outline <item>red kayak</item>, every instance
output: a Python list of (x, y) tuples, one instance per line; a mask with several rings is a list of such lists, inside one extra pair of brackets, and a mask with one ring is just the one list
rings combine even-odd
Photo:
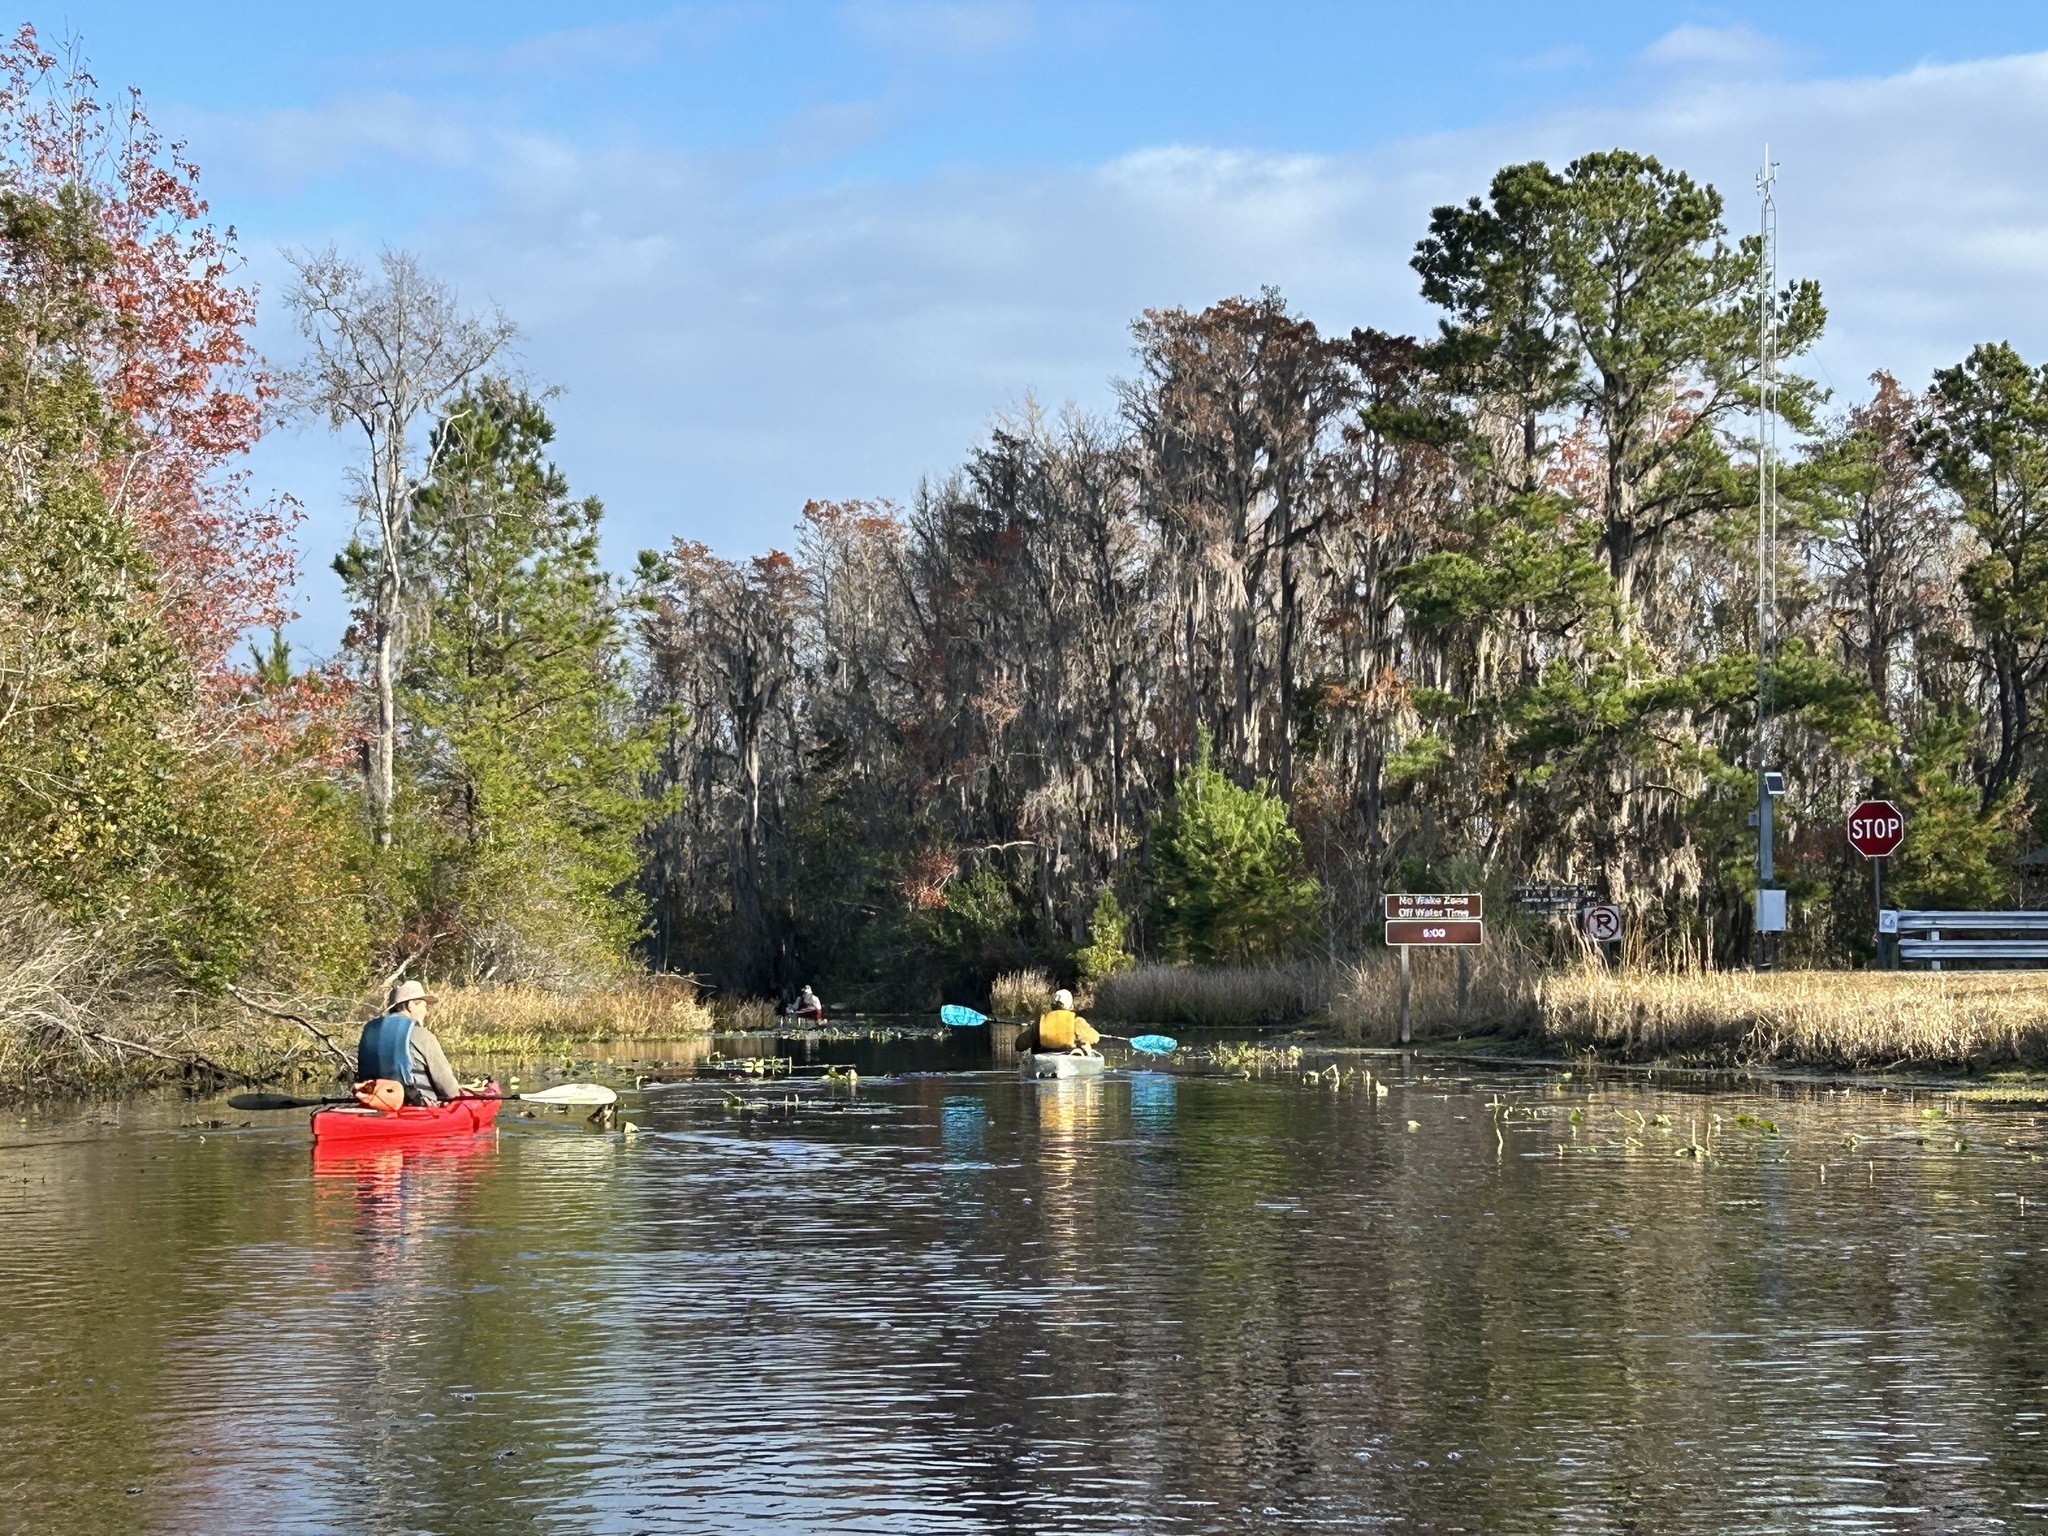
[[(321, 1109), (311, 1116), (311, 1130), (316, 1143), (323, 1146), (350, 1145), (385, 1145), (475, 1134), (492, 1128), (502, 1101), (499, 1097), (465, 1097), (444, 1105), (429, 1107), (407, 1107), (390, 1113), (354, 1106)], [(487, 1091), (495, 1095), (500, 1090), (492, 1083)]]

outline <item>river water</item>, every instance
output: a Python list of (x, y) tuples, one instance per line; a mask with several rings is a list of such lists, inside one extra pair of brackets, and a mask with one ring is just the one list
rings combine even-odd
[(1942, 1094), (1516, 1068), (1419, 1057), (1329, 1057), (1246, 1079), (1183, 1069), (1046, 1085), (944, 1059), (935, 1047), (867, 1046), (859, 1087), (676, 1082), (624, 1095), (636, 1137), (547, 1111), (463, 1147), (316, 1163), (300, 1115), (245, 1116), (205, 1099), (10, 1112), (0, 1137), (0, 1311), (9, 1363), (0, 1405), (0, 1529), (88, 1532), (1909, 1532), (2048, 1531), (2048, 1129), (2041, 1114)]

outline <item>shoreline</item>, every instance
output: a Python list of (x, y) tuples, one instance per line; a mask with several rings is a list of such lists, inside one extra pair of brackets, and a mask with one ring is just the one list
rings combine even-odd
[[(1186, 1043), (1197, 1051), (1252, 1036), (1268, 1049), (1291, 1049), (1319, 1057), (1420, 1061), (1554, 1073), (1686, 1078), (1728, 1088), (1743, 1082), (1875, 1092), (1898, 1091), (1964, 1093), (1981, 1102), (2048, 1105), (2048, 1068), (2007, 1061), (1860, 1068), (1829, 1061), (1761, 1060), (1748, 1062), (1680, 1055), (1632, 1057), (1599, 1050), (1559, 1051), (1554, 1043), (1499, 1031), (1397, 1043), (1361, 1042), (1316, 1025), (1299, 1023), (1249, 1031), (1196, 1025), (1201, 1038)], [(718, 1043), (761, 1038), (772, 1031), (734, 1027), (666, 1035), (558, 1035), (540, 1043), (540, 1048), (503, 1049), (487, 1035), (466, 1038), (456, 1049), (495, 1068), (540, 1066), (556, 1060), (563, 1070), (616, 1063), (640, 1066), (679, 1064), (679, 1047), (698, 1046), (706, 1059)], [(189, 1099), (205, 1099), (250, 1084), (178, 1074), (167, 1070), (54, 1082), (38, 1089), (23, 1081), (0, 1082), (0, 1103), (12, 1109), (38, 1105), (106, 1103), (175, 1092)], [(315, 1086), (340, 1082), (317, 1068), (293, 1076), (267, 1078), (263, 1087)], [(904, 1036), (913, 1032), (900, 1026), (847, 1027), (841, 1039)]]
[[(1548, 971), (1502, 965), (1460, 1023), (1449, 968), (1417, 967), (1410, 1051), (1505, 1064), (1764, 1076), (1879, 1084), (2048, 1080), (2048, 971), (1910, 973), (1829, 971), (1650, 973), (1579, 967)], [(86, 1033), (91, 1049), (72, 1037), (19, 1044), (0, 1070), (0, 1101), (113, 1096), (174, 1085), (288, 1086), (338, 1081), (338, 1066), (366, 1010), (359, 1001), (329, 999), (300, 1013), (279, 1007), (197, 1022), (105, 1021)], [(620, 1055), (638, 1046), (668, 1059), (726, 1038), (813, 1035), (825, 1039), (885, 1038), (941, 1029), (932, 1013), (868, 1012), (806, 1031), (762, 1001), (709, 1008), (684, 979), (656, 977), (573, 995), (522, 988), (446, 988), (429, 1022), (453, 1057), (539, 1064), (597, 1049)], [(1191, 1008), (1138, 1015), (1100, 999), (1088, 1012), (1118, 1034), (1153, 1029), (1216, 1041), (1233, 1038), (1338, 1053), (1397, 1053), (1394, 996), (1384, 987), (1356, 985), (1303, 1014), (1230, 1017), (1200, 1005), (1221, 996), (1257, 997), (1259, 972), (1191, 968), (1171, 978)]]
[(1410, 1055), (1436, 1062), (1462, 1062), (1491, 1067), (1509, 1066), (1574, 1073), (1589, 1071), (1643, 1077), (1669, 1076), (1752, 1081), (1874, 1091), (1952, 1091), (1962, 1087), (1995, 1095), (2011, 1090), (2013, 1103), (2040, 1102), (2048, 1106), (2048, 1068), (2005, 1064), (1861, 1069), (1820, 1062), (1735, 1062), (1682, 1058), (1632, 1059), (1592, 1052), (1570, 1055), (1528, 1048), (1515, 1036), (1479, 1035), (1401, 1045), (1361, 1044), (1305, 1033), (1285, 1042), (1319, 1054), (1382, 1059)]

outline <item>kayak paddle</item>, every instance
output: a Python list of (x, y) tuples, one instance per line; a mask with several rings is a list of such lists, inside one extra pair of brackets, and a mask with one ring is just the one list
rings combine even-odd
[[(602, 1084), (572, 1083), (530, 1093), (507, 1095), (472, 1094), (465, 1097), (527, 1102), (557, 1106), (604, 1106), (616, 1103), (616, 1091)], [(247, 1093), (233, 1096), (228, 1101), (229, 1107), (239, 1110), (277, 1110), (354, 1104), (359, 1102), (352, 1097), (299, 1097), (281, 1094)]]
[[(994, 1019), (964, 1006), (948, 1004), (943, 1006), (940, 1011), (942, 1021), (951, 1027), (974, 1027), (993, 1023), (1022, 1023), (1028, 1021)], [(1166, 1055), (1177, 1049), (1178, 1042), (1170, 1037), (1154, 1034), (1126, 1037), (1104, 1034), (1102, 1038), (1127, 1043), (1139, 1052), (1150, 1055)]]

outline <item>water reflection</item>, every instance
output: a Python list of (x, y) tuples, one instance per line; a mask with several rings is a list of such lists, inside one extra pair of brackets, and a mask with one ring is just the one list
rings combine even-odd
[(985, 1146), (984, 1126), (987, 1122), (983, 1100), (978, 1094), (951, 1094), (944, 1098), (941, 1107), (941, 1133), (943, 1144), (951, 1160), (958, 1162), (980, 1161)]
[(2048, 1530), (2047, 1385), (2036, 1344), (2048, 1318), (2042, 1117), (1943, 1097), (1456, 1070), (1423, 1063), (1388, 1092), (1139, 1073), (1045, 1084), (1002, 1071), (745, 1092), (799, 1098), (768, 1116), (734, 1111), (724, 1083), (672, 1085), (630, 1104), (647, 1133), (631, 1141), (546, 1115), (467, 1145), (314, 1162), (299, 1123), (243, 1131), (183, 1104), (79, 1115), (0, 1151), (0, 1302), (19, 1389), (0, 1396), (0, 1462), (80, 1531), (1221, 1531), (1403, 1527), (1427, 1531)]
[(1177, 1091), (1175, 1078), (1163, 1070), (1141, 1070), (1132, 1073), (1129, 1080), (1132, 1121), (1135, 1128), (1143, 1134), (1160, 1135), (1171, 1129), (1175, 1116)]

